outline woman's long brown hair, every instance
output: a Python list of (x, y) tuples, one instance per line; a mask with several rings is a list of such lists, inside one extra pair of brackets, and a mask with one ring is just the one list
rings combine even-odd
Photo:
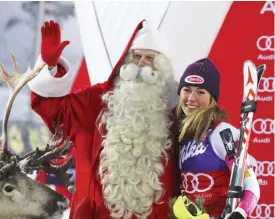
[(210, 101), (210, 105), (206, 108), (196, 111), (188, 115), (185, 115), (180, 105), (180, 103), (178, 103), (177, 112), (177, 117), (180, 122), (179, 124), (180, 132), (179, 138), (178, 139), (180, 143), (184, 138), (189, 137), (194, 139), (197, 143), (200, 142), (206, 131), (219, 120), (224, 121), (226, 120), (227, 112), (219, 107), (214, 99), (211, 97)]

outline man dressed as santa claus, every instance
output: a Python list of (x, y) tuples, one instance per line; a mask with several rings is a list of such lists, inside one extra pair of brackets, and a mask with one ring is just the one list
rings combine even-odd
[(171, 113), (169, 107), (174, 84), (173, 73), (170, 61), (166, 56), (168, 52), (168, 44), (164, 37), (156, 30), (149, 28), (146, 20), (138, 24), (120, 59), (106, 82), (90, 86), (73, 93), (69, 92), (71, 82), (69, 63), (60, 55), (69, 41), (61, 42), (61, 37), (59, 25), (53, 21), (46, 22), (41, 29), (42, 38), (41, 54), (36, 64), (47, 63), (39, 75), (28, 83), (32, 91), (31, 98), (31, 105), (34, 111), (38, 113), (50, 130), (54, 132), (52, 125), (54, 121), (58, 125), (63, 124), (66, 132), (75, 145), (74, 154), (76, 169), (76, 176), (75, 180), (76, 192), (72, 197), (70, 219), (102, 219), (117, 218), (130, 219), (134, 218), (163, 219), (168, 218), (168, 199), (174, 195), (174, 166), (172, 142), (173, 135), (170, 130), (172, 124)]

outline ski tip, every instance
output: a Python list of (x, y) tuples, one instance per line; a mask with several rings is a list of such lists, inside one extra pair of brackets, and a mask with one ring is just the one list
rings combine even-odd
[(243, 65), (244, 72), (247, 71), (248, 71), (248, 69), (256, 74), (257, 70), (256, 66), (255, 65), (252, 61), (248, 60), (246, 60)]
[(259, 66), (258, 65), (257, 70), (259, 72), (264, 72), (266, 70), (266, 66), (267, 65), (263, 64)]
[(252, 61), (248, 60), (244, 61), (243, 65), (243, 69), (250, 69), (257, 70), (256, 66), (255, 65)]
[(266, 66), (267, 65), (263, 64), (257, 67), (258, 85), (262, 77), (265, 70), (266, 70)]
[(254, 63), (250, 60), (246, 60), (245, 62), (244, 60), (244, 66), (250, 66), (251, 67), (252, 66), (256, 68)]

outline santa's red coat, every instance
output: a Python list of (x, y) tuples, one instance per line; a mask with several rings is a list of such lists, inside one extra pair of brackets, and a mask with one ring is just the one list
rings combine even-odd
[[(33, 92), (31, 95), (31, 105), (33, 110), (40, 115), (43, 120), (50, 130), (54, 132), (52, 125), (54, 121), (58, 124), (64, 124), (65, 131), (75, 145), (74, 152), (75, 162), (76, 168), (75, 185), (77, 189), (71, 200), (71, 208), (70, 219), (109, 219), (110, 211), (106, 209), (102, 195), (102, 185), (98, 174), (99, 158), (102, 142), (102, 137), (96, 125), (96, 121), (100, 112), (106, 106), (102, 103), (101, 96), (113, 88), (113, 83), (116, 73), (130, 46), (138, 30), (143, 26), (141, 22), (135, 30), (130, 40), (119, 61), (115, 67), (108, 80), (104, 83), (97, 84), (67, 95), (60, 97), (50, 97), (46, 98)], [(170, 158), (168, 163), (165, 167), (164, 175), (160, 178), (164, 186), (165, 193), (161, 200), (163, 204), (154, 204), (152, 213), (147, 219), (168, 219), (168, 199), (174, 195), (175, 190), (179, 189), (176, 186), (179, 181), (175, 182), (176, 177), (174, 173), (176, 159), (174, 160), (173, 150), (169, 150)]]

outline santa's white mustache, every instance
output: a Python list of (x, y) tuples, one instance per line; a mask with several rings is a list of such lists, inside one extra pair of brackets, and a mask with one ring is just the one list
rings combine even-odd
[(148, 66), (140, 67), (133, 63), (129, 63), (122, 66), (120, 70), (120, 76), (123, 80), (128, 81), (132, 81), (136, 80), (137, 76), (140, 75), (141, 79), (146, 83), (150, 84), (154, 84), (157, 80), (158, 79), (158, 75), (156, 71), (152, 71), (154, 70), (152, 68)]

